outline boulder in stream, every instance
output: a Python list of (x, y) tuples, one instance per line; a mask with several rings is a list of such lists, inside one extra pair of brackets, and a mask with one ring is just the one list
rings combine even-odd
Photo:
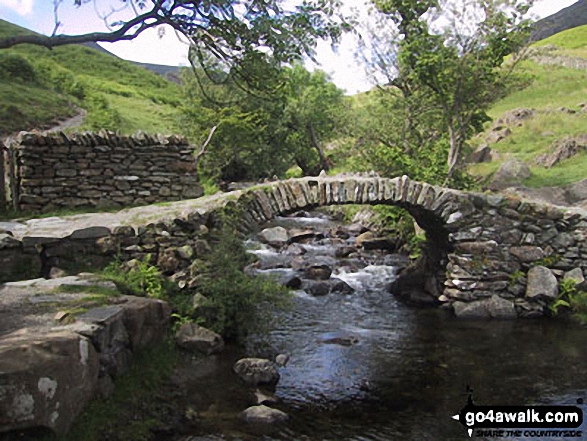
[(271, 408), (262, 404), (257, 406), (253, 406), (248, 408), (240, 414), (241, 419), (248, 423), (254, 423), (269, 424), (280, 423), (288, 420), (289, 416), (285, 413), (279, 410)]
[(279, 381), (280, 376), (273, 362), (267, 359), (253, 358), (244, 358), (237, 361), (233, 367), (233, 371), (246, 383), (250, 385), (257, 385), (261, 384), (274, 385)]
[(277, 248), (280, 248), (288, 243), (289, 237), (288, 231), (284, 227), (278, 226), (279, 227), (267, 228), (261, 231), (258, 235), (258, 237), (261, 242)]

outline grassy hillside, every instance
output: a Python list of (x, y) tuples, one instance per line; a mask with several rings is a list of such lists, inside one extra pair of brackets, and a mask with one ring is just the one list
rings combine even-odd
[[(512, 133), (501, 141), (489, 146), (499, 154), (499, 160), (472, 166), (470, 171), (480, 176), (489, 177), (509, 155), (522, 160), (530, 166), (532, 176), (523, 183), (528, 186), (534, 187), (563, 185), (587, 178), (587, 153), (585, 152), (547, 169), (535, 163), (537, 156), (553, 151), (553, 143), (566, 137), (587, 134), (587, 109), (583, 110), (580, 105), (587, 105), (587, 26), (582, 26), (558, 34), (535, 44), (529, 60), (522, 62), (521, 71), (532, 77), (529, 86), (508, 96), (494, 105), (489, 114), (494, 120), (503, 116), (509, 110), (524, 108), (537, 110), (531, 118), (521, 121), (521, 125), (513, 124), (508, 125)], [(483, 143), (492, 126), (489, 126), (487, 132), (471, 142), (475, 146)], [(585, 67), (581, 69), (564, 66), (571, 65), (581, 66), (584, 61)]]
[[(74, 106), (82, 107), (89, 112), (84, 125), (78, 129), (96, 129), (105, 128), (130, 133), (140, 130), (167, 134), (180, 131), (177, 125), (178, 107), (180, 103), (179, 86), (155, 74), (111, 55), (82, 45), (63, 46), (52, 50), (32, 45), (24, 45), (0, 52), (0, 134), (46, 127), (63, 118), (76, 113)], [(22, 34), (30, 31), (0, 20), (0, 36)]]

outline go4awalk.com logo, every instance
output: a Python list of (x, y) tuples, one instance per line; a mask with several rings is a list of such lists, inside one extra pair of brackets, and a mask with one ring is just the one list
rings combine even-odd
[(583, 412), (578, 406), (478, 406), (473, 403), (472, 390), (468, 388), (468, 401), (465, 407), (457, 414), (451, 417), (464, 425), (470, 437), (474, 434), (477, 436), (498, 438), (503, 437), (531, 437), (550, 438), (554, 437), (569, 438), (582, 438), (582, 430), (579, 430), (583, 422)]

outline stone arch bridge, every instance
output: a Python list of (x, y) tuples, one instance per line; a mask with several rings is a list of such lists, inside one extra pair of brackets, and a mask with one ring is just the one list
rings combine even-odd
[[(508, 196), (459, 191), (414, 181), (405, 176), (391, 179), (354, 175), (341, 175), (332, 177), (313, 177), (270, 182), (243, 190), (187, 201), (173, 202), (159, 206), (139, 207), (112, 213), (79, 215), (47, 222), (40, 222), (12, 226), (13, 237), (0, 251), (0, 263), (6, 269), (28, 259), (30, 267), (44, 275), (53, 267), (96, 267), (116, 253), (124, 259), (140, 258), (151, 253), (162, 271), (183, 286), (190, 286), (191, 263), (204, 246), (204, 240), (210, 229), (218, 228), (226, 217), (236, 219), (241, 234), (251, 232), (275, 216), (305, 209), (338, 204), (385, 204), (405, 208), (428, 235), (423, 262), (401, 279), (397, 288), (410, 298), (428, 296), (439, 306), (453, 308), (457, 316), (509, 318), (542, 315), (558, 293), (558, 282), (565, 277), (574, 277), (580, 284), (587, 269), (587, 212), (531, 202)], [(5, 275), (4, 280), (20, 278)]]

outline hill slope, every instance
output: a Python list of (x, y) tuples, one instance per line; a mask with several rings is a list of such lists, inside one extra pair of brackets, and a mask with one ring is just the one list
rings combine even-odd
[[(582, 26), (558, 34), (533, 45), (529, 60), (522, 62), (521, 70), (532, 78), (528, 87), (513, 93), (494, 105), (490, 112), (494, 122), (483, 134), (472, 141), (473, 146), (488, 144), (492, 150), (493, 162), (472, 165), (471, 172), (483, 177), (490, 177), (507, 158), (514, 158), (524, 162), (530, 168), (531, 176), (523, 181), (524, 185), (531, 187), (561, 186), (587, 178), (587, 26)], [(553, 154), (565, 144), (567, 150), (576, 150), (572, 157), (556, 161), (552, 166), (538, 163), (549, 155), (553, 159)]]
[[(30, 130), (34, 128), (43, 128), (75, 113), (75, 105), (84, 108), (88, 111), (87, 119), (81, 129), (96, 129), (105, 128), (130, 133), (140, 130), (165, 133), (177, 132), (178, 107), (181, 103), (179, 87), (152, 72), (116, 57), (104, 51), (81, 45), (59, 47), (52, 50), (30, 45), (22, 45), (11, 49), (0, 51), (0, 135), (22, 130)], [(31, 32), (0, 19), (0, 36), (27, 33)]]
[(532, 36), (532, 41), (538, 41), (569, 29), (587, 24), (587, 0), (579, 0), (578, 2), (548, 17), (546, 17), (536, 22)]

